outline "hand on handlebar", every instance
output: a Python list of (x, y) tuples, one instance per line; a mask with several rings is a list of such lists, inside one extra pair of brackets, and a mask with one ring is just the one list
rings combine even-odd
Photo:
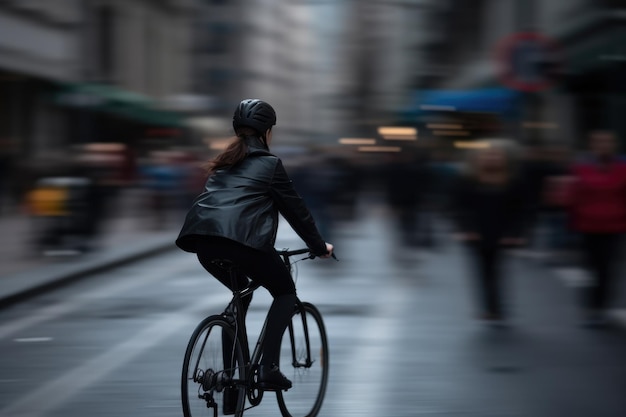
[(327, 254), (319, 256), (321, 258), (325, 258), (323, 259), (330, 258), (332, 255), (333, 257), (333, 251), (334, 247), (332, 244), (328, 243), (326, 243)]

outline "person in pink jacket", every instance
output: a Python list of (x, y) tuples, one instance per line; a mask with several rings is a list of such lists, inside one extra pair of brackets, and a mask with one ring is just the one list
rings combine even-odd
[(570, 210), (572, 226), (583, 237), (583, 246), (593, 281), (585, 291), (584, 299), (585, 325), (596, 326), (606, 324), (606, 313), (615, 282), (616, 264), (621, 236), (626, 230), (626, 163), (617, 157), (617, 140), (614, 134), (608, 131), (593, 131), (589, 137), (591, 156), (589, 160), (577, 163), (573, 167), (573, 178)]

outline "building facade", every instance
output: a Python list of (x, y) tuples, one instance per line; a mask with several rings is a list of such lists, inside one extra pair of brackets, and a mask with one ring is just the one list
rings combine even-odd
[(222, 136), (231, 132), (230, 121), (234, 107), (242, 98), (259, 98), (267, 101), (275, 107), (278, 115), (278, 128), (275, 134), (282, 137), (281, 141), (300, 143), (314, 135), (314, 121), (311, 117), (312, 105), (310, 98), (311, 92), (315, 87), (313, 82), (315, 61), (312, 17), (308, 5), (285, 0), (267, 1), (241, 1), (197, 0), (196, 5), (198, 11), (193, 22), (193, 85), (196, 92), (208, 98), (210, 110), (196, 121), (197, 126), (205, 127), (206, 134)]
[[(196, 0), (200, 10), (194, 24), (194, 83), (196, 90), (211, 97), (215, 107), (212, 115), (227, 121), (235, 104), (243, 97), (262, 97), (276, 107), (279, 121), (276, 133), (282, 143), (306, 144), (311, 142), (326, 145), (336, 142), (338, 137), (369, 132), (372, 126), (392, 118), (392, 114), (405, 99), (414, 78), (414, 67), (420, 58), (418, 44), (420, 32), (414, 27), (425, 1), (413, 0), (339, 1), (317, 0), (305, 1), (273, 0), (227, 1)], [(208, 120), (206, 126), (213, 126)]]
[(102, 141), (135, 145), (151, 127), (178, 126), (181, 120), (166, 108), (173, 98), (189, 91), (189, 28), (190, 4), (183, 0), (169, 1), (127, 0), (21, 0), (0, 2), (0, 139), (3, 165), (16, 169), (27, 166), (45, 167), (50, 161), (65, 158), (73, 145)]
[(587, 132), (592, 129), (611, 129), (626, 139), (626, 123), (621, 115), (626, 109), (624, 82), (621, 75), (626, 56), (625, 27), (626, 2), (616, 0), (587, 1), (583, 0), (530, 1), (526, 0), (451, 0), (431, 16), (434, 25), (439, 28), (440, 35), (424, 48), (426, 60), (442, 70), (426, 74), (417, 82), (420, 88), (471, 90), (486, 88), (508, 88), (500, 79), (497, 49), (505, 38), (515, 33), (528, 32), (536, 33), (548, 40), (554, 53), (550, 59), (532, 63), (532, 71), (542, 77), (550, 77), (550, 86), (540, 91), (522, 91), (518, 126), (550, 126), (548, 130), (538, 131), (534, 128), (513, 131), (523, 143), (558, 143), (581, 147)]

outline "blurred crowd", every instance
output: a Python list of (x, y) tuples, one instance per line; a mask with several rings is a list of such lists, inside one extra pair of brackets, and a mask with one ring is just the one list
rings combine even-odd
[[(337, 223), (351, 222), (357, 228), (361, 210), (371, 202), (384, 206), (394, 227), (395, 245), (417, 251), (437, 248), (445, 239), (436, 229), (442, 222), (452, 227), (456, 238), (466, 245), (480, 295), (478, 304), (481, 318), (498, 321), (507, 318), (501, 299), (504, 276), (501, 266), (504, 250), (513, 248), (531, 250), (543, 254), (553, 263), (585, 262), (597, 283), (584, 297), (585, 317), (594, 322), (600, 321), (602, 312), (610, 305), (621, 236), (626, 230), (626, 163), (619, 154), (617, 137), (610, 131), (589, 132), (588, 149), (573, 149), (563, 145), (521, 146), (517, 141), (500, 139), (475, 141), (478, 146), (464, 150), (422, 144), (404, 147), (402, 151), (370, 155), (340, 151), (339, 147), (305, 147), (282, 158), (296, 188), (311, 209), (322, 234), (328, 241), (334, 241)], [(140, 154), (122, 143), (92, 143), (71, 149), (63, 163), (29, 174), (32, 178), (20, 197), (21, 213), (30, 217), (32, 229), (30, 250), (43, 254), (61, 250), (85, 253), (94, 250), (108, 220), (130, 210), (141, 230), (160, 230), (178, 227), (184, 213), (203, 186), (207, 175), (204, 166), (211, 153), (169, 148), (151, 149)], [(128, 195), (132, 196), (133, 207), (121, 207), (128, 202)]]
[(114, 143), (93, 143), (73, 148), (62, 162), (43, 167), (39, 165), (35, 172), (24, 170), (29, 179), (19, 197), (21, 214), (26, 214), (31, 220), (31, 248), (35, 253), (48, 254), (69, 252), (79, 254), (89, 252), (95, 248), (107, 222), (125, 214), (133, 217), (138, 225), (137, 231), (148, 230), (161, 230), (171, 226), (177, 219), (174, 214), (185, 210), (204, 182), (204, 173), (199, 160), (190, 152), (167, 149), (152, 150), (142, 155), (137, 155), (126, 145)]
[(618, 140), (613, 132), (605, 130), (589, 131), (587, 149), (575, 150), (558, 144), (523, 147), (511, 140), (485, 140), (479, 142), (480, 146), (455, 157), (421, 152), (396, 154), (382, 168), (383, 188), (397, 231), (398, 242), (408, 247), (435, 247), (442, 235), (433, 233), (437, 221), (447, 221), (456, 238), (466, 247), (478, 296), (478, 317), (493, 323), (504, 324), (510, 315), (503, 301), (507, 279), (503, 258), (506, 250), (515, 249), (537, 254), (552, 265), (574, 265), (586, 268), (591, 280), (583, 292), (580, 302), (582, 321), (587, 326), (605, 326), (619, 277), (620, 241), (626, 229), (626, 161), (618, 152)]

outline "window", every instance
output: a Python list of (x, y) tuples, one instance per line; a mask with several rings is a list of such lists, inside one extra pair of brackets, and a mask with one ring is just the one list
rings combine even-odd
[(218, 68), (214, 68), (207, 71), (207, 82), (208, 92), (219, 95), (221, 93), (228, 91), (230, 88), (229, 84), (233, 76), (233, 72), (226, 69)]
[(115, 17), (114, 10), (110, 7), (104, 6), (98, 9), (96, 16), (96, 47), (97, 71), (100, 77), (105, 81), (112, 81), (115, 74), (115, 54), (114, 50), (115, 40), (114, 38), (115, 34)]
[(225, 23), (209, 23), (205, 30), (205, 34), (204, 51), (208, 53), (217, 54), (224, 53), (228, 51), (229, 42), (234, 31), (233, 30), (232, 25)]

